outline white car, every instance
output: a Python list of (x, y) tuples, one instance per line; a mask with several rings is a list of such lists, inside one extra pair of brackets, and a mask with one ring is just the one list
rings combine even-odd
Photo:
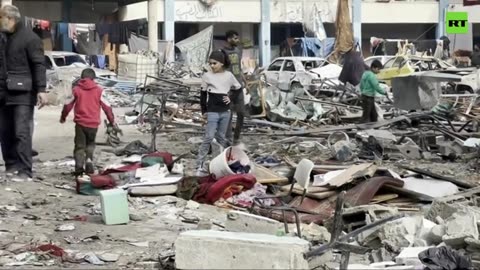
[(263, 73), (267, 82), (278, 87), (280, 90), (289, 91), (294, 91), (300, 88), (304, 88), (310, 91), (319, 90), (322, 86), (322, 80), (325, 79), (338, 80), (338, 78), (342, 69), (339, 65), (333, 64), (322, 58), (312, 57), (281, 57), (275, 59)]
[[(87, 63), (82, 55), (75, 53), (71, 52), (55, 51), (45, 51), (45, 62), (47, 70), (47, 77), (52, 78), (56, 78), (62, 80), (67, 79), (71, 79), (71, 77), (80, 77), (81, 71), (85, 68), (90, 67)], [(115, 73), (109, 70), (93, 68), (97, 76), (107, 78), (115, 77), (117, 75)]]

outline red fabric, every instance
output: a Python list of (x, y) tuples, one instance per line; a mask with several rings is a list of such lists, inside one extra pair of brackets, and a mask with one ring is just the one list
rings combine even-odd
[(166, 166), (169, 167), (173, 165), (173, 156), (171, 153), (165, 152), (156, 152), (143, 156), (146, 157), (162, 157), (164, 161)]
[(59, 257), (63, 257), (61, 256), (65, 255), (65, 251), (61, 248), (55, 245), (51, 244), (47, 244), (37, 247), (37, 250), (45, 252), (47, 252), (52, 255)]
[(92, 175), (94, 176), (90, 176), (91, 184), (94, 188), (101, 189), (110, 189), (116, 187), (116, 183), (112, 176), (108, 175)]
[(100, 113), (101, 108), (105, 113), (109, 122), (113, 124), (114, 122), (114, 118), (113, 111), (109, 104), (102, 98), (103, 89), (90, 79), (86, 78), (80, 80), (77, 85), (73, 89), (72, 98), (67, 101), (63, 108), (61, 119), (65, 120), (72, 109), (74, 109), (74, 122), (82, 126), (89, 128), (98, 128), (101, 122)]
[(49, 30), (50, 28), (50, 22), (45, 20), (40, 20), (39, 24), (41, 29), (45, 30)]
[(221, 198), (226, 199), (241, 192), (252, 188), (256, 182), (255, 176), (251, 174), (243, 174), (239, 175), (232, 175), (224, 177), (218, 180), (215, 180), (212, 175), (201, 179), (199, 189), (195, 195), (193, 199), (194, 200), (200, 203), (204, 203), (213, 204)]
[(129, 164), (124, 166), (113, 169), (108, 169), (102, 172), (100, 175), (108, 175), (112, 173), (120, 173), (133, 171), (139, 168), (141, 168), (141, 163), (132, 163), (134, 164)]

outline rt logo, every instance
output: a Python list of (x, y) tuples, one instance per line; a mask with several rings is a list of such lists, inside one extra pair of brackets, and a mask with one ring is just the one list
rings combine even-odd
[(464, 34), (468, 33), (468, 13), (466, 12), (447, 12), (446, 15), (446, 33), (449, 34)]

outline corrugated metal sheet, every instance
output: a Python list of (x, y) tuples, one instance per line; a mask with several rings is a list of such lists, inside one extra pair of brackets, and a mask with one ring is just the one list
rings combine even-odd
[[(370, 202), (376, 194), (383, 186), (388, 185), (399, 187), (403, 187), (403, 181), (389, 177), (374, 177), (363, 182), (348, 190), (345, 199), (345, 205), (350, 207), (369, 204)], [(312, 214), (299, 213), (299, 217), (302, 223), (313, 223), (322, 224), (324, 220), (325, 220), (332, 216), (335, 210), (335, 205), (337, 194), (325, 200), (319, 201), (308, 198), (305, 198), (302, 204), (300, 206), (299, 204), (301, 200), (301, 196), (295, 198), (289, 205), (294, 206), (299, 210), (314, 213)], [(283, 221), (282, 213), (278, 211), (269, 212), (269, 211), (257, 209), (258, 212), (262, 215), (279, 221)], [(293, 213), (288, 213), (287, 211), (286, 216), (287, 222), (294, 223), (295, 221)]]

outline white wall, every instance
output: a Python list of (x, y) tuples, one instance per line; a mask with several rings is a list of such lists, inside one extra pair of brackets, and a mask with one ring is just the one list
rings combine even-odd
[[(175, 20), (181, 22), (244, 22), (259, 23), (261, 15), (260, 4), (260, 0), (218, 0), (211, 8), (207, 8), (197, 0), (175, 0)], [(439, 16), (438, 1), (393, 1), (385, 3), (362, 1), (362, 23), (437, 23)], [(337, 7), (337, 0), (271, 0), (271, 22), (276, 23), (299, 22), (303, 21), (304, 16), (314, 11), (316, 6), (317, 13), (321, 18), (324, 23), (335, 22)], [(121, 8), (122, 20), (131, 20), (147, 17), (147, 6), (146, 1)], [(164, 4), (163, 0), (159, 0), (159, 22), (164, 20), (163, 8)], [(350, 9), (353, 7), (350, 0)], [(480, 12), (478, 18), (480, 21)]]
[(438, 2), (417, 1), (415, 2), (400, 2), (378, 3), (362, 2), (362, 23), (437, 23), (439, 20), (439, 13)]
[(468, 19), (470, 23), (480, 23), (480, 6), (468, 6), (464, 7), (463, 4), (450, 4), (448, 10), (451, 11), (459, 11), (468, 12)]
[[(260, 22), (260, 18), (261, 14), (260, 9), (260, 0), (218, 0), (215, 5), (209, 8), (206, 7), (197, 0), (175, 0), (175, 21), (180, 22)], [(146, 2), (141, 2), (124, 7), (120, 9), (120, 17), (123, 21), (147, 18), (148, 7)], [(159, 0), (159, 21), (164, 21), (164, 0)]]

